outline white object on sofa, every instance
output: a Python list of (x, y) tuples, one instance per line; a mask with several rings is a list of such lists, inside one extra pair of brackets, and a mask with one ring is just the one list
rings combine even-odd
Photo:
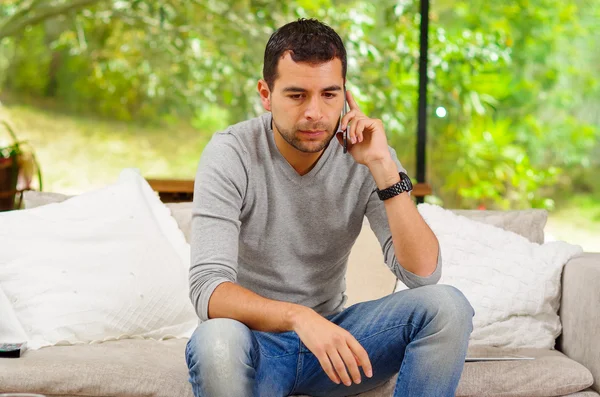
[[(469, 345), (483, 345), (516, 348), (525, 347), (553, 349), (556, 337), (560, 334), (561, 328), (558, 312), (560, 301), (560, 279), (563, 266), (571, 258), (583, 251), (581, 247), (558, 241), (540, 245), (529, 241), (524, 237), (496, 227), (471, 220), (435, 205), (421, 203), (417, 209), (438, 238), (442, 254), (442, 274), (439, 284), (446, 284), (454, 286), (461, 290), (469, 300), (475, 311), (473, 322), (474, 328)], [(400, 283), (396, 290), (405, 289)]]
[(146, 182), (135, 170), (126, 169), (121, 174), (117, 183), (98, 190), (82, 194), (60, 203), (27, 210), (6, 212), (0, 215), (0, 318), (16, 318), (22, 327), (19, 332), (14, 323), (0, 327), (0, 341), (14, 338), (13, 334), (26, 333), (29, 348), (34, 349), (49, 345), (79, 343), (134, 337), (156, 338), (189, 337), (197, 324), (197, 317), (188, 295), (189, 246), (169, 211)]

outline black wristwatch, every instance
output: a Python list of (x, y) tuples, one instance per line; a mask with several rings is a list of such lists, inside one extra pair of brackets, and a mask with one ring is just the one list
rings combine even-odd
[(413, 187), (412, 183), (410, 179), (407, 174), (403, 172), (398, 172), (401, 180), (395, 184), (385, 189), (381, 190), (377, 189), (377, 194), (381, 200), (386, 200), (390, 198), (394, 197), (404, 192), (408, 192), (412, 191)]

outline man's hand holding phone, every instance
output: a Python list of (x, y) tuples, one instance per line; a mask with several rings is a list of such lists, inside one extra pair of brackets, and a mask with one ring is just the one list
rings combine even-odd
[[(347, 142), (348, 151), (358, 163), (369, 166), (372, 162), (388, 160), (391, 158), (383, 123), (380, 119), (372, 119), (363, 114), (350, 92), (344, 89), (346, 100), (349, 106), (350, 110), (342, 116), (338, 131), (345, 131), (344, 135), (348, 135), (346, 143), (341, 133), (335, 134), (339, 142), (343, 147)], [(344, 110), (346, 105), (344, 102)]]
[(315, 355), (324, 371), (333, 382), (339, 384), (341, 380), (346, 386), (350, 386), (353, 380), (358, 385), (361, 381), (361, 375), (358, 367), (361, 366), (366, 377), (372, 377), (372, 367), (367, 352), (349, 332), (328, 320), (309, 308), (303, 308), (297, 313), (294, 329), (305, 346)]

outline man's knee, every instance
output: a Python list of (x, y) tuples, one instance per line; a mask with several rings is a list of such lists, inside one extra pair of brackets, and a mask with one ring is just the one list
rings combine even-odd
[(429, 317), (442, 325), (449, 325), (457, 330), (462, 328), (469, 333), (472, 331), (472, 319), (474, 315), (474, 310), (470, 303), (463, 293), (455, 287), (449, 285), (439, 284), (435, 284), (412, 289), (409, 291), (415, 300), (416, 305), (423, 310)]
[(250, 329), (242, 323), (235, 320), (223, 318), (219, 318), (209, 320), (200, 324), (193, 334), (188, 343), (186, 350), (186, 361), (191, 372), (196, 371), (201, 372), (206, 376), (209, 372), (224, 373), (228, 373), (235, 370), (233, 366), (242, 363), (247, 363), (250, 358), (252, 343), (252, 334)]

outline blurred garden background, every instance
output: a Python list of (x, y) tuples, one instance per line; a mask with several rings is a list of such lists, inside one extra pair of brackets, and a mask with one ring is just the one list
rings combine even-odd
[[(123, 167), (136, 167), (148, 178), (192, 179), (203, 148), (214, 132), (263, 112), (255, 88), (261, 76), (265, 43), (276, 28), (299, 17), (318, 18), (338, 31), (348, 50), (348, 85), (366, 114), (384, 120), (389, 141), (412, 177), (415, 173), (420, 13), (418, 0), (335, 1), (331, 0), (280, 1), (254, 0), (5, 0), (0, 3), (0, 97), (3, 118), (12, 124), (19, 139), (27, 140), (35, 150), (44, 177), (43, 190), (76, 194), (114, 182)], [(551, 212), (546, 232), (552, 237), (581, 245), (588, 251), (600, 251), (600, 0), (468, 0), (431, 0), (430, 28), (427, 178), (435, 193), (425, 200), (449, 208), (525, 209), (544, 208)], [(10, 136), (0, 133), (0, 148), (10, 145)]]

